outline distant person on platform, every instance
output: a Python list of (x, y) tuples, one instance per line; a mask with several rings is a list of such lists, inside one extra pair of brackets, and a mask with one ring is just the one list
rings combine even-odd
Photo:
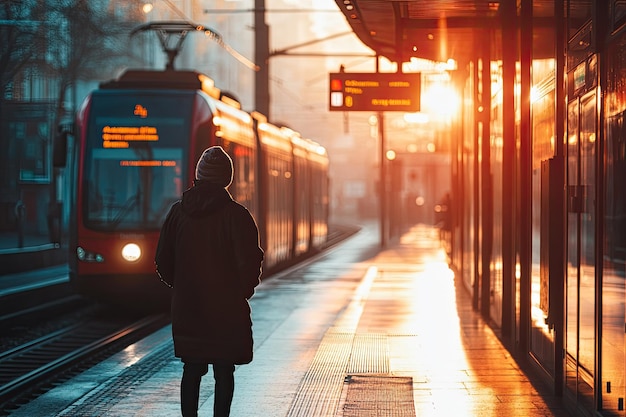
[(181, 385), (181, 408), (183, 417), (197, 416), (201, 378), (208, 372), (208, 365), (212, 364), (215, 382), (214, 417), (229, 417), (234, 390), (234, 375), (235, 365), (251, 363), (253, 355), (253, 344), (251, 312), (248, 302), (258, 285), (264, 253), (259, 246), (258, 229), (254, 219), (247, 209), (235, 201), (226, 189), (233, 180), (233, 162), (221, 146), (213, 146), (204, 151), (197, 164), (194, 185), (183, 193), (182, 198), (172, 206), (162, 227), (155, 258), (157, 271), (162, 281), (173, 289), (171, 312), (175, 356), (180, 358), (184, 364)]

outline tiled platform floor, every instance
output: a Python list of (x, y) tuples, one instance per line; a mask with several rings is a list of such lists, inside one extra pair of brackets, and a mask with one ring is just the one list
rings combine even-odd
[[(236, 417), (294, 417), (437, 416), (446, 417), (481, 416), (568, 416), (559, 401), (525, 375), (491, 329), (472, 308), (468, 295), (457, 283), (438, 241), (436, 230), (417, 225), (386, 250), (379, 253), (377, 229), (366, 227), (349, 241), (315, 262), (264, 282), (252, 300), (255, 340), (255, 359), (251, 364), (237, 367), (235, 396), (231, 416)], [(168, 327), (44, 395), (15, 412), (13, 416), (179, 416), (179, 382), (182, 366), (173, 355)], [(199, 416), (212, 416), (212, 378), (210, 372), (203, 381)]]

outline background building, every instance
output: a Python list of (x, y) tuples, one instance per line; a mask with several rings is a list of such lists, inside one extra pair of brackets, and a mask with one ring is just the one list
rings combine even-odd
[[(60, 2), (15, 2), (13, 16), (2, 16), (4, 22), (15, 22), (0, 27), (5, 34), (16, 33), (25, 38), (15, 50), (3, 50), (2, 54), (18, 59), (26, 55), (29, 44), (38, 45), (21, 69), (3, 75), (3, 95), (0, 110), (1, 145), (8, 150), (0, 159), (3, 168), (0, 184), (0, 232), (20, 232), (20, 222), (16, 213), (23, 213), (21, 230), (58, 240), (56, 229), (65, 230), (69, 221), (69, 209), (62, 203), (68, 200), (72, 177), (71, 168), (56, 169), (52, 167), (53, 139), (58, 125), (70, 123), (83, 98), (102, 81), (114, 78), (127, 68), (165, 68), (166, 61), (156, 33), (147, 31), (129, 35), (137, 27), (153, 22), (187, 20), (221, 35), (223, 45), (201, 31), (188, 33), (182, 50), (175, 63), (176, 68), (197, 70), (211, 76), (219, 88), (236, 96), (246, 111), (255, 110), (255, 71), (250, 67), (255, 55), (255, 0), (136, 0), (132, 1), (102, 0), (67, 0)], [(331, 160), (331, 217), (350, 219), (376, 216), (380, 200), (378, 183), (381, 154), (378, 122), (383, 117), (388, 147), (406, 161), (419, 159), (419, 155), (446, 152), (447, 126), (415, 121), (399, 113), (375, 114), (368, 112), (332, 112), (328, 110), (328, 74), (342, 68), (347, 72), (396, 72), (396, 66), (383, 59), (377, 60), (372, 51), (359, 41), (332, 0), (315, 1), (265, 0), (265, 20), (269, 28), (269, 68), (270, 122), (287, 126), (327, 147)], [(403, 70), (442, 74), (433, 64), (414, 63)], [(406, 190), (421, 188), (410, 182), (420, 178), (405, 161)], [(421, 200), (429, 213), (439, 197), (428, 194)]]

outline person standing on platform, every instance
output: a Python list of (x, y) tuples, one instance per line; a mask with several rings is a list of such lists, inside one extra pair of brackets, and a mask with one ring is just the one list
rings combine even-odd
[(253, 355), (253, 342), (251, 312), (248, 300), (252, 297), (259, 282), (264, 254), (259, 244), (259, 234), (255, 220), (246, 208), (234, 200), (227, 189), (233, 178), (233, 161), (220, 145), (205, 149), (197, 164), (194, 185), (183, 193), (183, 197), (172, 206), (162, 227), (155, 258), (157, 272), (163, 282), (173, 288), (171, 308), (172, 329), (175, 353), (184, 362), (181, 384), (181, 408), (183, 417), (197, 416), (201, 378), (208, 372), (208, 365), (212, 364), (215, 382), (214, 417), (228, 417), (233, 397), (235, 365), (251, 363)]

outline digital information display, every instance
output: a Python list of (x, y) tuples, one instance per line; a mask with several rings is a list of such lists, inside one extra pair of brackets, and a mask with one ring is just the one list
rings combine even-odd
[(329, 111), (392, 111), (415, 112), (420, 111), (421, 73), (330, 73), (330, 84)]
[(106, 148), (129, 148), (129, 142), (144, 141), (158, 141), (159, 139), (158, 132), (156, 127), (148, 126), (133, 127), (125, 126), (104, 126), (102, 131), (103, 147)]
[[(102, 127), (102, 147), (106, 149), (117, 149), (122, 150), (130, 148), (132, 142), (158, 142), (160, 139), (157, 127), (144, 125), (142, 126), (132, 126), (128, 125), (115, 126), (111, 125), (106, 125)], [(119, 165), (123, 167), (176, 167), (177, 163), (175, 160), (156, 160), (158, 159), (142, 160), (129, 159), (119, 161)], [(133, 115), (145, 119), (148, 115), (148, 109), (138, 103), (134, 108)], [(133, 120), (129, 118), (129, 123)]]

